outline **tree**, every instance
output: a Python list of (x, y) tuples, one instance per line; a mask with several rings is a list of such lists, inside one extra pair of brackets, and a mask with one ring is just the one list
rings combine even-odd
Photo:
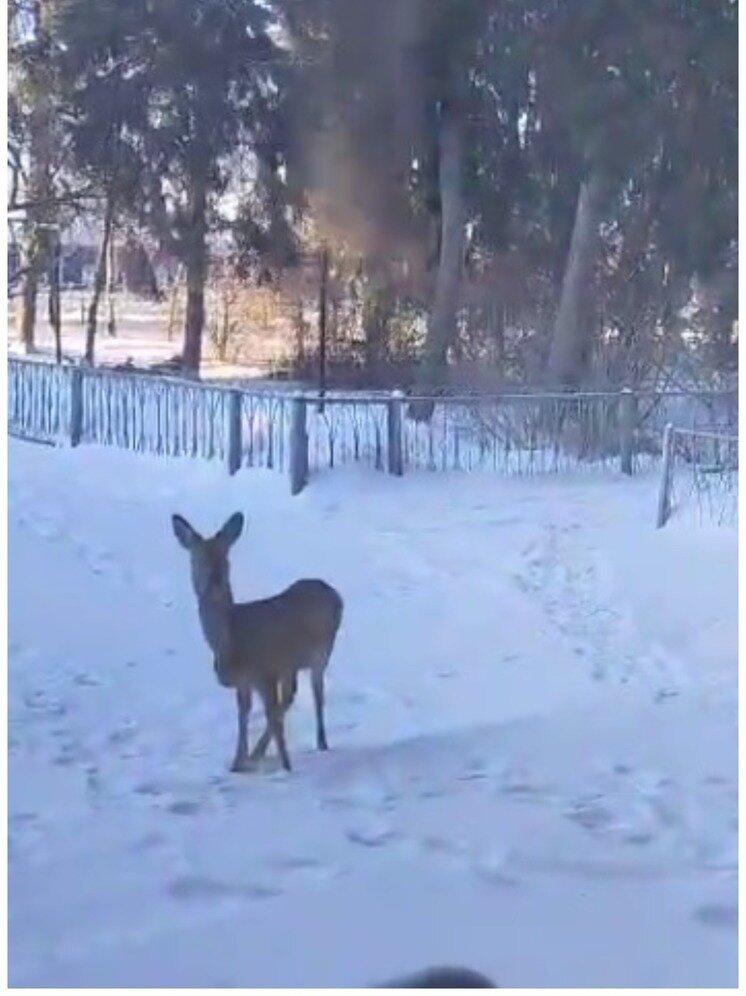
[(204, 323), (204, 287), (208, 264), (208, 233), (225, 225), (218, 201), (228, 186), (231, 157), (240, 147), (250, 156), (263, 137), (277, 100), (272, 71), (282, 55), (268, 34), (272, 19), (266, 6), (252, 0), (164, 0), (148, 9), (142, 31), (151, 39), (148, 125), (142, 136), (145, 163), (144, 218), (161, 243), (184, 265), (187, 293), (182, 365), (187, 372), (199, 373)]
[(210, 233), (228, 227), (224, 201), (239, 148), (245, 157), (255, 157), (271, 118), (278, 91), (272, 76), (281, 54), (270, 38), (271, 15), (266, 5), (254, 0), (68, 0), (65, 22), (66, 56), (64, 65), (74, 86), (75, 106), (73, 125), (78, 166), (98, 188), (103, 204), (102, 239), (88, 324), (88, 354), (92, 357), (98, 302), (106, 284), (106, 264), (111, 234), (117, 215), (125, 211), (146, 227), (185, 268), (187, 297), (182, 363), (185, 371), (199, 373), (205, 316), (204, 291), (208, 265)]
[(540, 112), (564, 126), (569, 137), (577, 180), (574, 218), (548, 357), (548, 377), (553, 383), (577, 387), (587, 373), (595, 326), (596, 272), (601, 244), (601, 225), (613, 194), (617, 194), (634, 169), (637, 160), (648, 151), (656, 131), (655, 84), (640, 39), (640, 24), (650, 14), (618, 0), (598, 0), (581, 6), (561, 2), (542, 28), (537, 63)]
[(148, 92), (150, 84), (150, 67), (142, 37), (147, 3), (134, 0), (120, 3), (113, 0), (72, 0), (63, 6), (58, 24), (60, 48), (59, 73), (67, 96), (64, 122), (77, 172), (101, 203), (101, 238), (86, 326), (85, 360), (93, 364), (99, 306), (111, 268), (113, 232), (118, 218), (133, 212), (145, 169), (138, 138), (147, 127)]
[[(735, 6), (727, 0), (702, 6), (682, 0), (663, 0), (639, 7), (619, 0), (598, 0), (582, 5), (559, 3), (547, 22), (541, 39), (538, 89), (545, 118), (566, 127), (579, 168), (575, 216), (550, 346), (547, 373), (552, 382), (577, 387), (589, 374), (599, 316), (594, 304), (604, 298), (599, 281), (601, 257), (613, 258), (627, 236), (619, 221), (625, 217), (635, 219), (630, 232), (643, 264), (647, 253), (663, 251), (666, 271), (693, 276), (716, 266), (735, 234), (733, 204), (735, 169)], [(644, 206), (646, 241), (640, 241), (640, 213), (628, 209), (634, 198)], [(703, 213), (709, 213), (708, 223), (703, 225)]]
[(475, 0), (431, 0), (387, 0), (375, 5), (316, 0), (307, 4), (281, 3), (300, 62), (307, 67), (303, 74), (302, 123), (296, 138), (303, 177), (322, 227), (336, 240), (378, 258), (388, 250), (417, 269), (428, 258), (434, 265), (427, 335), (420, 372), (421, 384), (431, 386), (439, 380), (450, 344), (454, 338), (465, 249), (468, 206), (466, 195), (466, 154), (472, 86), (469, 79), (470, 61), (489, 5)]
[(37, 296), (39, 285), (49, 256), (50, 234), (56, 223), (56, 209), (54, 181), (59, 152), (55, 131), (57, 89), (55, 76), (54, 31), (57, 6), (54, 0), (14, 0), (9, 9), (10, 67), (10, 157), (15, 179), (15, 197), (21, 189), (24, 199), (24, 212), (21, 245), (23, 259), (20, 326), (21, 341), (26, 352), (34, 351)]

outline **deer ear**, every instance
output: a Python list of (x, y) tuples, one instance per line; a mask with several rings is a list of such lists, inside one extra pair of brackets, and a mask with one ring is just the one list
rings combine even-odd
[(244, 515), (240, 512), (236, 512), (228, 519), (218, 533), (216, 537), (228, 548), (233, 545), (242, 533), (244, 525)]
[(179, 543), (187, 550), (191, 549), (196, 543), (202, 539), (199, 533), (180, 515), (174, 514), (172, 517), (172, 524), (174, 533)]

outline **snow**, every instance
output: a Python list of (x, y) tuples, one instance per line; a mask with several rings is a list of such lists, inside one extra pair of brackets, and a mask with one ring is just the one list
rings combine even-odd
[[(734, 986), (737, 980), (737, 532), (674, 518), (664, 530), (653, 529), (657, 476), (565, 475), (517, 480), (489, 474), (389, 475), (341, 470), (316, 476), (301, 497), (290, 498), (284, 475), (255, 470), (228, 477), (218, 464), (147, 457), (93, 446), (72, 450), (9, 441), (9, 972), (11, 986), (193, 987), (364, 986), (433, 964), (458, 963), (483, 971), (507, 987)], [(198, 624), (185, 555), (172, 536), (168, 516), (177, 510), (206, 532), (239, 508), (247, 514), (247, 530), (233, 551), (233, 582), (239, 598), (260, 597), (304, 575), (324, 577), (344, 594), (346, 612), (329, 672), (327, 704), (328, 755), (314, 751), (313, 712), (305, 680), (287, 723), (293, 774), (282, 773), (274, 756), (252, 775), (228, 772), (236, 731), (233, 700), (216, 682)], [(264, 724), (253, 714), (251, 736)]]
[[(170, 299), (157, 303), (119, 291), (116, 296), (117, 335), (112, 337), (106, 333), (107, 309), (104, 301), (100, 307), (96, 351), (97, 363), (107, 366), (123, 364), (130, 360), (138, 367), (169, 361), (181, 352), (183, 334), (178, 325), (170, 339), (168, 335)], [(85, 354), (86, 321), (81, 321), (90, 302), (91, 290), (64, 289), (62, 294), (61, 331), (63, 355), (77, 361)], [(254, 383), (269, 369), (268, 357), (260, 354), (253, 365), (219, 362), (208, 339), (205, 344), (206, 355), (202, 364), (202, 377), (219, 380), (251, 378)], [(8, 343), (9, 355), (25, 356), (19, 337), (20, 296), (9, 300)], [(36, 339), (37, 358), (52, 360), (56, 354), (53, 331), (46, 320), (37, 322)], [(37, 313), (45, 319), (47, 312), (47, 295), (43, 293), (38, 298)], [(265, 338), (271, 338), (270, 330), (264, 329)], [(254, 348), (257, 354), (268, 351)]]

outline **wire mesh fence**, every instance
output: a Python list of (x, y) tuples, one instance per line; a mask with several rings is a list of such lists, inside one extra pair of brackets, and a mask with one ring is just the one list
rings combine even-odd
[(309, 403), (307, 419), (309, 469), (330, 469), (351, 464), (363, 465), (378, 470), (384, 470), (388, 445), (388, 402), (381, 398), (366, 399), (351, 397), (335, 397), (320, 403)]
[(658, 525), (664, 525), (671, 517), (690, 514), (700, 523), (736, 526), (738, 518), (738, 438), (737, 434), (674, 427), (667, 431), (668, 450), (662, 476), (659, 518)]
[(69, 369), (49, 364), (26, 363), (8, 360), (8, 428), (17, 435), (41, 441), (56, 441), (65, 438), (69, 432), (70, 410)]
[[(474, 472), (479, 470), (524, 475), (590, 470), (631, 472), (662, 454), (662, 419), (678, 415), (677, 467), (692, 467), (690, 487), (702, 505), (715, 502), (718, 489), (727, 494), (732, 485), (714, 471), (723, 461), (698, 458), (708, 432), (736, 436), (737, 399), (735, 391), (663, 394), (622, 392), (516, 394), (414, 398), (395, 393), (332, 393), (324, 397), (131, 373), (8, 358), (8, 422), (11, 433), (46, 441), (111, 445), (160, 456), (200, 458), (225, 462), (232, 473), (243, 467), (283, 471), (301, 468), (304, 487), (309, 473), (355, 464), (379, 471)], [(425, 403), (427, 418), (416, 416), (415, 408)], [(697, 449), (683, 430), (697, 434)], [(301, 459), (293, 461), (299, 446)]]
[(466, 470), (486, 469), (513, 474), (532, 474), (613, 465), (618, 459), (621, 449), (620, 394), (545, 394), (541, 395), (509, 395), (491, 398), (449, 398), (435, 401), (432, 416), (428, 421), (404, 420), (404, 463), (406, 467), (430, 470)]
[(667, 424), (672, 424), (678, 428), (708, 432), (721, 432), (737, 434), (738, 420), (738, 391), (732, 390), (692, 391), (638, 392), (638, 451), (660, 455), (663, 433)]
[(117, 446), (139, 452), (178, 457), (183, 456), (224, 459), (226, 455), (226, 392), (218, 388), (146, 376), (134, 376), (87, 370), (82, 382), (83, 400), (82, 442)]
[(290, 405), (290, 398), (267, 393), (249, 393), (241, 391), (241, 465), (248, 468), (260, 468), (285, 471), (288, 466), (288, 452)]

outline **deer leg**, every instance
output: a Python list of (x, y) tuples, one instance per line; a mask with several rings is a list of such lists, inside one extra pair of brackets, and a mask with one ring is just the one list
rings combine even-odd
[(280, 684), (280, 699), (283, 709), (283, 713), (287, 711), (293, 703), (297, 692), (298, 682), (297, 673), (292, 673), (290, 676), (283, 678)]
[(234, 759), (230, 769), (235, 772), (245, 771), (249, 768), (248, 745), (248, 718), (251, 707), (251, 693), (250, 689), (245, 690), (237, 689), (236, 693), (238, 724), (236, 750)]
[(324, 674), (326, 663), (325, 659), (322, 665), (321, 662), (313, 668), (311, 674), (312, 687), (316, 717), (317, 735), (317, 748), (324, 751), (328, 750), (328, 743), (326, 737), (324, 719)]
[[(292, 676), (284, 679), (280, 682), (280, 705), (283, 716), (293, 703), (297, 690), (297, 675), (293, 674)], [(256, 744), (251, 754), (250, 758), (251, 762), (257, 761), (264, 757), (272, 736), (271, 730), (268, 724)]]
[(263, 687), (262, 692), (269, 731), (276, 744), (283, 768), (288, 771), (292, 771), (286, 744), (283, 725), (284, 711), (279, 701), (278, 688), (276, 682), (271, 682)]

